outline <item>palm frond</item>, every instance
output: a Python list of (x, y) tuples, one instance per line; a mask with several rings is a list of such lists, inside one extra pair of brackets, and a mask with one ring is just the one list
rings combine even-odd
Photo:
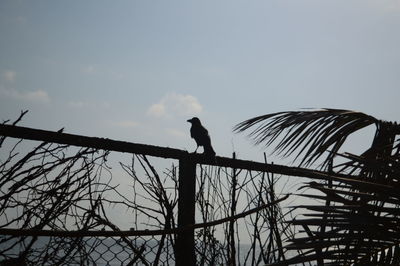
[[(400, 126), (395, 123), (379, 120), (363, 113), (345, 110), (331, 109), (318, 110), (290, 112), (282, 112), (260, 116), (245, 121), (235, 126), (233, 131), (240, 132), (251, 130), (248, 136), (254, 140), (255, 144), (274, 145), (274, 151), (284, 156), (295, 155), (296, 159), (301, 159), (300, 165), (310, 165), (320, 158), (324, 158), (322, 165), (324, 169), (330, 167), (322, 183), (310, 182), (304, 187), (318, 192), (298, 195), (313, 200), (317, 200), (315, 204), (294, 206), (303, 213), (288, 223), (299, 229), (304, 234), (297, 234), (285, 248), (299, 251), (299, 255), (290, 258), (283, 263), (290, 264), (312, 262), (327, 265), (378, 265), (398, 265), (400, 253), (400, 202), (400, 143), (397, 136), (400, 132)], [(360, 155), (338, 152), (350, 134), (371, 125), (375, 126), (376, 131), (369, 148)], [(334, 165), (333, 158), (339, 155), (348, 161), (339, 165)]]
[(326, 183), (310, 182), (304, 187), (319, 190), (319, 194), (301, 194), (302, 197), (330, 202), (330, 205), (312, 204), (304, 204), (295, 207), (303, 210), (303, 215), (289, 222), (306, 230), (307, 236), (297, 236), (285, 247), (290, 250), (301, 250), (301, 255), (290, 258), (286, 263), (302, 263), (323, 260), (326, 264), (341, 265), (378, 265), (381, 261), (383, 265), (398, 265), (400, 258), (400, 211), (398, 207), (400, 203), (399, 185), (400, 153), (395, 153), (390, 156), (389, 160), (375, 159), (352, 155), (352, 160), (357, 161), (357, 166), (362, 170), (367, 166), (371, 168), (371, 172), (377, 172), (386, 178), (373, 179), (364, 177), (361, 170), (359, 176), (349, 176), (349, 178), (338, 178), (333, 175), (326, 175)]
[(323, 163), (325, 167), (338, 151), (349, 135), (361, 129), (374, 124), (378, 125), (380, 121), (369, 115), (359, 112), (336, 109), (320, 109), (322, 110), (280, 112), (256, 117), (249, 119), (238, 124), (234, 128), (234, 132), (243, 132), (252, 129), (248, 136), (255, 141), (255, 145), (262, 144), (268, 146), (277, 141), (273, 151), (284, 156), (288, 156), (297, 151), (295, 159), (302, 157), (300, 165), (309, 165), (313, 163), (330, 149), (331, 151)]

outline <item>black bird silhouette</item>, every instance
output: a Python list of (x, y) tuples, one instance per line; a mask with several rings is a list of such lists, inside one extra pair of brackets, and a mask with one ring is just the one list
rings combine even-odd
[(191, 137), (196, 141), (197, 147), (194, 152), (195, 154), (199, 146), (203, 146), (204, 152), (204, 154), (208, 155), (215, 156), (215, 152), (211, 144), (211, 139), (206, 128), (203, 127), (198, 117), (192, 117), (194, 118), (188, 120), (186, 121), (191, 123), (191, 130), (190, 128)]

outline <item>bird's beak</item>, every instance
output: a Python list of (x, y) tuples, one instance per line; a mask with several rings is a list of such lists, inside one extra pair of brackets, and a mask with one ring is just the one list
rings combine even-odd
[(188, 119), (187, 122), (192, 122), (192, 119)]

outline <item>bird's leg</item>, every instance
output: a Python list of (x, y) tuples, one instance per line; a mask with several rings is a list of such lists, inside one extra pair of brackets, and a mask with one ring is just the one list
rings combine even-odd
[(199, 146), (198, 144), (196, 148), (196, 150), (192, 153), (196, 153)]

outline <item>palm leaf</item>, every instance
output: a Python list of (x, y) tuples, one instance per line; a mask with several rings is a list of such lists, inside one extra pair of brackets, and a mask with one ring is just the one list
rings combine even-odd
[(242, 132), (252, 129), (248, 136), (254, 140), (256, 145), (261, 144), (268, 146), (277, 141), (273, 151), (284, 156), (289, 156), (297, 151), (295, 159), (302, 157), (300, 165), (309, 165), (313, 163), (330, 149), (332, 149), (323, 163), (323, 167), (327, 165), (339, 150), (349, 135), (361, 129), (374, 124), (378, 126), (380, 121), (373, 117), (360, 112), (336, 109), (321, 109), (323, 110), (281, 112), (255, 117), (242, 122), (234, 127), (234, 132)]
[[(399, 180), (398, 170), (400, 169), (400, 152), (391, 155), (388, 160), (366, 158), (353, 155), (352, 159), (358, 162), (358, 167), (362, 168), (370, 164), (375, 166), (369, 168), (385, 175), (384, 179), (363, 178), (362, 176), (345, 178), (337, 178), (332, 175), (327, 175), (326, 179), (331, 181), (324, 184), (310, 182), (306, 187), (320, 191), (319, 195), (309, 194), (302, 194), (301, 196), (330, 202), (330, 205), (300, 205), (295, 208), (306, 210), (302, 216), (290, 221), (292, 225), (308, 229), (307, 236), (297, 236), (285, 247), (289, 250), (301, 250), (302, 254), (289, 259), (286, 263), (303, 263), (323, 260), (326, 264), (341, 265), (376, 265), (380, 263), (384, 265), (398, 265), (400, 257), (400, 211), (398, 207), (400, 205)], [(324, 232), (320, 228), (325, 228)]]
[[(315, 194), (303, 194), (299, 196), (317, 200), (317, 204), (295, 206), (296, 209), (301, 209), (303, 214), (288, 222), (304, 234), (296, 234), (284, 248), (297, 251), (301, 254), (287, 259), (286, 264), (313, 262), (318, 264), (347, 265), (374, 265), (379, 263), (387, 265), (398, 265), (400, 257), (400, 207), (400, 142), (396, 144), (396, 137), (400, 132), (400, 127), (395, 123), (382, 121), (363, 113), (345, 110), (331, 109), (318, 110), (290, 112), (282, 112), (260, 116), (245, 121), (233, 127), (235, 132), (250, 131), (249, 136), (257, 144), (268, 146), (274, 144), (273, 151), (284, 156), (294, 155), (295, 159), (300, 160), (300, 165), (308, 166), (323, 158), (322, 167), (329, 170), (321, 183), (311, 182), (304, 187), (319, 191)], [(360, 155), (339, 152), (339, 150), (350, 135), (359, 130), (373, 124), (376, 129), (370, 148)], [(340, 165), (333, 165), (334, 156), (341, 156), (348, 160)]]

